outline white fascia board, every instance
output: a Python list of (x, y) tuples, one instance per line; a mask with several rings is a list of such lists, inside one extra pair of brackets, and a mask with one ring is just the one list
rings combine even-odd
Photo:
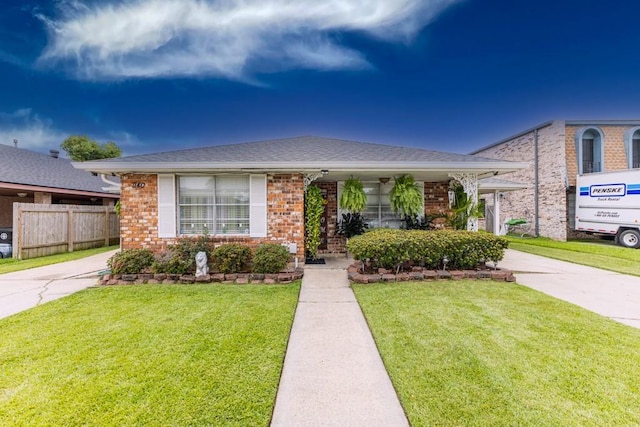
[(72, 162), (73, 166), (83, 170), (100, 173), (146, 173), (169, 172), (202, 172), (215, 170), (222, 171), (226, 170), (267, 171), (280, 171), (284, 172), (299, 171), (316, 171), (324, 169), (336, 171), (373, 171), (388, 172), (409, 170), (418, 171), (465, 171), (473, 173), (480, 173), (492, 171), (509, 172), (530, 167), (529, 162), (488, 161), (452, 162), (386, 162), (382, 163), (362, 162), (337, 162), (333, 163), (321, 162), (305, 162), (294, 165), (290, 162), (265, 163), (245, 162), (109, 162), (91, 161), (93, 162)]

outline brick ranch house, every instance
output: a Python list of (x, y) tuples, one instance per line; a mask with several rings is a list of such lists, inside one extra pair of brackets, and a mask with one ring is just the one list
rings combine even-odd
[[(419, 149), (308, 136), (301, 137), (216, 146), (77, 163), (75, 167), (96, 173), (118, 175), (121, 180), (121, 248), (147, 248), (157, 252), (175, 242), (178, 237), (208, 233), (216, 243), (243, 243), (254, 245), (269, 242), (288, 244), (297, 257), (304, 259), (304, 189), (312, 183), (322, 189), (326, 197), (324, 240), (321, 249), (326, 252), (341, 252), (345, 250), (345, 240), (336, 233), (339, 214), (338, 202), (342, 182), (351, 176), (360, 177), (368, 194), (367, 218), (373, 227), (397, 227), (401, 221), (390, 211), (388, 195), (396, 175), (411, 174), (424, 190), (424, 214), (447, 211), (449, 207), (448, 192), (452, 178), (461, 182), (468, 194), (477, 194), (479, 179), (511, 172), (529, 166), (523, 163)], [(491, 191), (490, 185), (484, 190)]]
[(576, 175), (636, 168), (640, 168), (640, 120), (554, 120), (536, 126), (474, 151), (470, 155), (527, 163), (529, 167), (516, 171), (509, 176), (509, 180), (520, 183), (527, 188), (487, 200), (487, 206), (491, 206), (496, 199), (500, 204), (500, 215), (493, 223), (500, 224), (508, 218), (525, 218), (531, 222), (533, 234), (561, 240), (585, 235), (575, 231), (575, 211)]

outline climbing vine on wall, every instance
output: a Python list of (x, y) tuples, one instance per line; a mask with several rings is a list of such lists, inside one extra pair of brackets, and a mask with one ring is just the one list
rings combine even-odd
[(320, 189), (314, 185), (310, 185), (305, 192), (305, 248), (307, 253), (310, 258), (316, 258), (321, 241), (321, 221), (324, 209), (325, 202)]

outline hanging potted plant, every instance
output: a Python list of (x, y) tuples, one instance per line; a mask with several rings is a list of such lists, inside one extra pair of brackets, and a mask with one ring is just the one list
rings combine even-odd
[(342, 210), (348, 211), (342, 214), (342, 220), (339, 222), (337, 234), (345, 236), (347, 240), (352, 237), (363, 233), (368, 227), (361, 212), (366, 208), (367, 197), (364, 191), (363, 185), (359, 178), (350, 177), (344, 183), (339, 201), (339, 205)]
[(310, 259), (316, 259), (321, 240), (321, 224), (324, 207), (325, 202), (320, 189), (316, 185), (312, 185), (306, 188), (305, 195), (305, 247), (307, 254)]
[(401, 214), (403, 218), (407, 217), (414, 218), (422, 216), (423, 198), (421, 191), (413, 176), (406, 174), (395, 178), (395, 183), (389, 195), (390, 203), (391, 207), (395, 214)]

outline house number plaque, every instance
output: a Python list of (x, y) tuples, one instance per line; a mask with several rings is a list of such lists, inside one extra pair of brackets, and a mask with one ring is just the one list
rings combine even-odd
[(144, 188), (146, 184), (143, 182), (133, 182), (132, 185), (133, 188)]

